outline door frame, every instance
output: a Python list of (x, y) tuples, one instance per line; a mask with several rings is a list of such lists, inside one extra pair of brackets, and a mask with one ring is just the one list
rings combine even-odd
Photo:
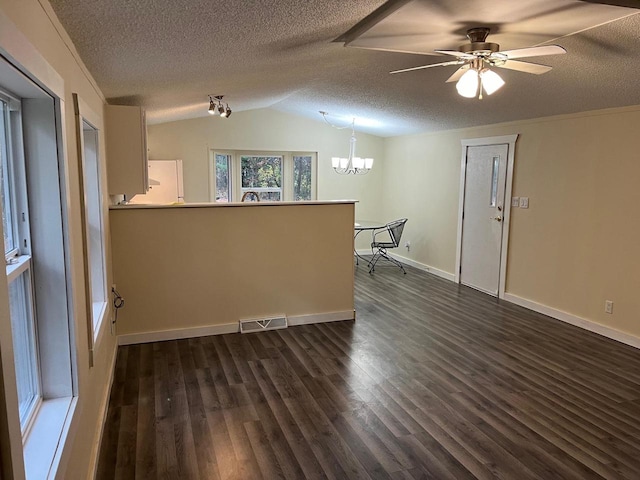
[(466, 163), (469, 147), (508, 144), (506, 180), (503, 219), (502, 240), (498, 292), (498, 298), (504, 298), (507, 266), (507, 259), (509, 231), (513, 176), (515, 156), (515, 144), (518, 138), (519, 134), (468, 139), (461, 139), (462, 152), (461, 155), (461, 164), (457, 234), (456, 249), (455, 283), (460, 283), (462, 241), (463, 219), (465, 194), (466, 176)]

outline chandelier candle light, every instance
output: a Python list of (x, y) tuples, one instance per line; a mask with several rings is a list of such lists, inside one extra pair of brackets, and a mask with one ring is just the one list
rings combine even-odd
[(337, 129), (345, 129), (351, 127), (352, 131), (349, 147), (349, 153), (347, 158), (341, 157), (332, 157), (332, 167), (336, 173), (346, 175), (350, 174), (359, 175), (367, 174), (372, 168), (374, 160), (373, 158), (363, 158), (355, 156), (356, 146), (357, 140), (355, 134), (355, 117), (352, 121), (351, 124), (344, 127), (338, 127), (330, 123), (326, 118), (327, 112), (320, 111), (320, 113), (327, 124)]

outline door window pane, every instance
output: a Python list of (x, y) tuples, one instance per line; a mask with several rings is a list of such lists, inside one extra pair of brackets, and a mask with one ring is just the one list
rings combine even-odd
[(495, 207), (496, 205), (498, 185), (499, 167), (499, 163), (500, 157), (496, 156), (493, 159), (492, 167), (491, 184), (490, 203), (490, 207)]
[(215, 154), (215, 164), (216, 186), (215, 202), (227, 202), (231, 201), (231, 186), (230, 177), (231, 155)]
[(293, 156), (293, 165), (294, 169), (293, 180), (293, 197), (294, 201), (312, 200), (312, 195), (311, 189), (312, 181), (312, 156)]
[(23, 428), (27, 422), (35, 406), (39, 394), (38, 373), (33, 312), (31, 300), (31, 283), (29, 269), (9, 284), (9, 295), (12, 332), (18, 396), (20, 421)]

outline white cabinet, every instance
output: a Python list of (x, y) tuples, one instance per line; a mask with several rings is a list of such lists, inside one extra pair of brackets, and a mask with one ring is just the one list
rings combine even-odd
[(184, 202), (183, 173), (182, 160), (149, 160), (149, 191), (145, 194), (138, 194), (132, 198), (128, 198), (130, 204), (171, 204)]
[(108, 188), (110, 195), (126, 195), (127, 199), (137, 194), (145, 194), (149, 187), (147, 147), (147, 137), (145, 113), (141, 107), (128, 106), (105, 105), (106, 150), (107, 160)]

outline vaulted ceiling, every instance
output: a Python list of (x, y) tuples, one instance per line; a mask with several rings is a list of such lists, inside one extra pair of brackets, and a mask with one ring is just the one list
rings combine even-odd
[[(355, 117), (357, 130), (383, 136), (458, 128), (611, 107), (640, 104), (639, 10), (571, 0), (544, 1), (540, 0), (421, 0), (384, 2), (380, 0), (254, 0), (51, 0), (52, 6), (109, 102), (144, 106), (152, 123), (207, 116), (208, 94), (223, 95), (235, 112), (267, 107), (320, 120), (319, 110), (328, 111), (335, 123)], [(466, 42), (465, 29), (480, 26), (492, 27), (490, 38), (504, 49), (551, 43), (563, 46), (568, 54), (527, 60), (552, 66), (553, 70), (541, 76), (514, 71), (499, 70), (507, 85), (490, 97), (481, 100), (459, 97), (453, 83), (444, 83), (456, 67), (440, 67), (390, 76), (389, 71), (446, 60), (430, 51), (434, 49), (453, 49)], [(421, 53), (394, 52), (387, 49)]]

